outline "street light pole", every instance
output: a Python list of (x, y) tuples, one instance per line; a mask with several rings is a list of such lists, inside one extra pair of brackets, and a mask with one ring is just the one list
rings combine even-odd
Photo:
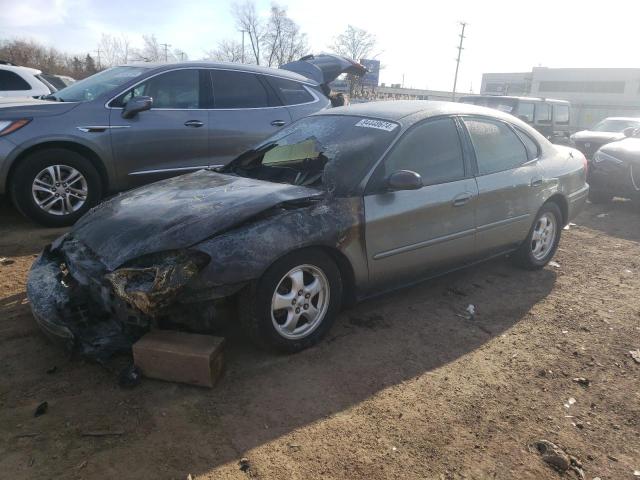
[(460, 22), (462, 29), (460, 36), (460, 40), (458, 48), (458, 53), (456, 61), (456, 65), (452, 95), (452, 101), (455, 102), (457, 83), (458, 74), (460, 61), (461, 57), (461, 53), (463, 49), (463, 43), (465, 36), (464, 34), (467, 23), (465, 22)]
[(245, 36), (246, 30), (245, 31), (244, 29), (239, 31), (242, 33), (242, 46), (241, 59), (241, 63), (245, 64)]

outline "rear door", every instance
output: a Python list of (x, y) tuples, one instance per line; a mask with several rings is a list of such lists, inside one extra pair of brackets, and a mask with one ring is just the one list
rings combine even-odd
[(211, 158), (209, 163), (213, 164), (224, 165), (242, 153), (271, 135), (292, 121), (288, 110), (282, 103), (262, 75), (249, 72), (231, 70), (209, 69), (213, 88), (213, 107), (208, 113), (208, 130)]
[[(129, 178), (130, 183), (141, 183), (207, 166), (209, 159), (209, 152), (207, 132), (208, 116), (204, 108), (206, 103), (203, 81), (203, 71), (193, 68), (186, 68), (160, 73), (140, 83), (112, 102), (113, 107), (110, 111), (110, 131), (113, 151), (118, 174)], [(133, 96), (151, 96), (153, 100), (152, 108), (129, 119), (122, 118), (120, 106)]]
[(531, 226), (534, 216), (542, 202), (543, 173), (536, 158), (539, 154), (539, 147), (535, 141), (523, 132), (515, 129), (507, 123), (493, 119), (477, 117), (465, 117), (464, 121), (475, 155), (477, 170), (478, 197), (476, 211), (476, 245), (478, 253), (483, 256), (501, 251), (518, 244), (524, 240)]
[[(474, 254), (474, 212), (478, 193), (476, 184), (464, 155), (457, 122), (452, 117), (427, 120), (414, 126), (403, 135), (376, 170), (365, 193), (366, 243), (371, 282), (375, 286), (406, 282), (423, 277), (431, 270), (435, 270), (466, 259)], [(397, 170), (410, 170), (422, 175), (424, 186), (418, 190), (400, 191), (388, 191), (385, 180)]]

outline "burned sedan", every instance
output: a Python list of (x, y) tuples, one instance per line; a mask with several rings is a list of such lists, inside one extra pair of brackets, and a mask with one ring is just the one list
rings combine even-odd
[(509, 115), (482, 107), (444, 102), (400, 101), (373, 103), (334, 109), (299, 120), (221, 169), (201, 171), (146, 186), (111, 199), (87, 213), (70, 232), (46, 248), (31, 268), (27, 290), (34, 315), (43, 330), (84, 355), (99, 359), (126, 348), (148, 329), (179, 326), (191, 330), (207, 330), (230, 307), (250, 338), (260, 344), (293, 353), (317, 343), (330, 328), (341, 306), (375, 294), (405, 285), (510, 251), (519, 265), (530, 269), (543, 267), (555, 253), (563, 226), (576, 215), (588, 196), (584, 156), (576, 150), (553, 145), (528, 125)]

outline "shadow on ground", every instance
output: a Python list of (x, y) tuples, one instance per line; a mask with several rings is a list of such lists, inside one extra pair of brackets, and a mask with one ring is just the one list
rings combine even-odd
[(584, 226), (600, 232), (605, 235), (633, 241), (640, 242), (640, 230), (636, 227), (640, 221), (640, 202), (620, 199), (615, 199), (614, 201), (604, 204), (599, 204), (591, 205), (581, 213), (575, 221), (578, 225)]
[[(26, 478), (48, 478), (66, 476), (85, 461), (82, 478), (184, 478), (187, 473), (201, 474), (239, 458), (254, 447), (351, 408), (383, 390), (437, 369), (479, 348), (520, 321), (534, 305), (550, 294), (557, 277), (550, 269), (527, 273), (513, 268), (506, 260), (498, 260), (360, 304), (342, 313), (326, 340), (316, 347), (296, 355), (284, 356), (261, 352), (246, 343), (234, 328), (230, 329), (226, 363), (228, 368), (221, 382), (211, 390), (147, 380), (133, 391), (122, 390), (114, 384), (117, 371), (65, 359), (64, 354), (48, 343), (36, 329), (21, 294), (0, 300), (0, 361), (10, 378), (11, 389), (0, 386), (0, 423), (5, 440), (0, 442), (0, 466), (16, 468)], [(43, 400), (50, 402), (48, 414), (33, 419), (33, 408)], [(469, 303), (477, 306), (477, 319), (470, 320), (460, 317)], [(119, 435), (85, 438), (83, 432), (100, 430)], [(58, 367), (55, 374), (44, 373), (53, 366)]]

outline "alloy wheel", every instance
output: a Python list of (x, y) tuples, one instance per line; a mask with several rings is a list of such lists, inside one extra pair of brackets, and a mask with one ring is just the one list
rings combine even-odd
[(60, 216), (72, 214), (81, 208), (86, 203), (88, 192), (88, 187), (87, 180), (81, 172), (74, 168), (67, 165), (59, 164), (55, 164), (47, 167), (40, 171), (35, 177), (32, 183), (32, 193), (33, 199), (38, 207), (49, 214)]
[(540, 217), (539, 217), (534, 228), (531, 240), (531, 252), (533, 257), (537, 260), (543, 260), (553, 248), (556, 235), (557, 224), (555, 216), (552, 213), (546, 212)]

